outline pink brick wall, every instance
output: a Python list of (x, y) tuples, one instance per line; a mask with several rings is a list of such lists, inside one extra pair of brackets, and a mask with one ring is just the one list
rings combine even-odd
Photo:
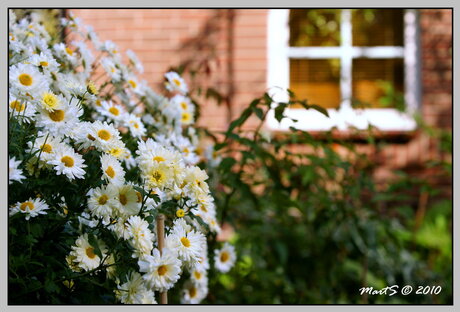
[[(208, 9), (81, 9), (72, 12), (82, 18), (85, 23), (93, 25), (102, 40), (112, 39), (123, 50), (130, 48), (136, 52), (144, 65), (145, 72), (142, 78), (147, 79), (158, 92), (162, 89), (160, 83), (166, 70), (171, 66), (176, 66), (187, 60), (207, 60), (212, 74), (201, 79), (198, 84), (213, 86), (225, 94), (228, 88), (227, 60), (229, 56), (227, 52), (227, 22), (225, 10)], [(452, 11), (447, 9), (439, 10), (425, 9), (420, 11), (422, 90), (422, 114), (428, 124), (451, 129), (452, 104)], [(234, 21), (234, 68), (233, 117), (237, 116), (252, 99), (261, 95), (266, 90), (267, 54), (267, 9), (236, 9)], [(387, 178), (394, 169), (409, 169), (423, 174), (421, 162), (441, 156), (434, 149), (436, 142), (423, 134), (418, 133), (406, 143), (390, 143), (383, 153), (374, 156), (381, 164), (376, 177)], [(227, 127), (228, 113), (224, 105), (218, 106), (214, 100), (200, 100), (203, 105), (200, 123), (214, 130), (223, 130)], [(214, 54), (199, 49), (196, 44), (184, 47), (187, 41), (198, 41), (213, 46)], [(255, 120), (250, 120), (250, 126), (254, 126)]]
[[(112, 40), (124, 51), (131, 48), (144, 64), (145, 71), (141, 78), (146, 79), (158, 92), (163, 88), (159, 85), (163, 78), (163, 74), (172, 66), (176, 66), (190, 58), (198, 59), (203, 52), (196, 49), (183, 49), (184, 44), (188, 41), (198, 39), (211, 42), (216, 50), (217, 59), (210, 59), (211, 75), (204, 83), (212, 85), (225, 94), (228, 80), (226, 72), (226, 64), (228, 57), (227, 50), (226, 21), (224, 11), (213, 9), (80, 9), (71, 11), (77, 16), (82, 18), (83, 22), (93, 26), (101, 40)], [(254, 97), (262, 94), (266, 88), (266, 10), (239, 9), (235, 11), (234, 56), (234, 71), (235, 91), (233, 95), (233, 115), (237, 116)], [(209, 100), (202, 100), (203, 106), (200, 123), (209, 127), (214, 130), (223, 130), (227, 125), (227, 111), (224, 105), (217, 105), (215, 101)], [(211, 36), (209, 31), (204, 31), (206, 26), (215, 16), (221, 14), (216, 23), (218, 30)]]

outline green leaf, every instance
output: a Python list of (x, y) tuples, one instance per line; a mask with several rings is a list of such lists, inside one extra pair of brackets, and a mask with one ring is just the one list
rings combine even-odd
[(309, 108), (313, 109), (319, 112), (328, 117), (329, 117), (329, 115), (327, 111), (327, 109), (325, 109), (325, 108), (315, 104), (311, 104), (313, 105), (309, 105)]
[(286, 103), (279, 103), (278, 106), (275, 107), (274, 111), (275, 115), (275, 119), (279, 122), (285, 117), (284, 115), (284, 111), (286, 108), (288, 104)]
[(230, 170), (236, 162), (235, 158), (227, 157), (223, 159), (222, 160), (219, 165), (220, 170), (221, 170), (225, 172), (231, 171)]
[(90, 245), (94, 248), (94, 252), (102, 261), (102, 255), (101, 251), (99, 247), (99, 245), (96, 238), (93, 233), (88, 233), (88, 241)]

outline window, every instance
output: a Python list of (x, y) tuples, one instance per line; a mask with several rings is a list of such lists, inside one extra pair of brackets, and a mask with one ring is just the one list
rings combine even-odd
[[(287, 93), (280, 90), (289, 88), (301, 99), (306, 99), (311, 103), (327, 108), (330, 119), (317, 112), (293, 106), (286, 111), (287, 115), (297, 120), (296, 127), (301, 129), (322, 131), (336, 127), (341, 130), (345, 130), (350, 126), (362, 129), (366, 128), (371, 124), (384, 131), (410, 131), (415, 129), (416, 123), (410, 116), (418, 107), (420, 100), (417, 38), (418, 34), (416, 10), (391, 9), (273, 9), (269, 11), (268, 30), (268, 74), (267, 81), (271, 94), (277, 102), (288, 101)], [(272, 113), (268, 120), (268, 127), (274, 130), (286, 130), (293, 124), (287, 119), (278, 124)], [(401, 113), (400, 108), (405, 104), (407, 113)]]

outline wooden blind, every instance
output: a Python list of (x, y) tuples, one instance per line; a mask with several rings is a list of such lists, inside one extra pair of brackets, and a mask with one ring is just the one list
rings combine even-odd
[(338, 59), (315, 60), (311, 59), (290, 59), (290, 88), (296, 95), (300, 99), (307, 99), (310, 104), (317, 104), (329, 108), (338, 108), (340, 105), (340, 89), (339, 85), (340, 79), (340, 60)]

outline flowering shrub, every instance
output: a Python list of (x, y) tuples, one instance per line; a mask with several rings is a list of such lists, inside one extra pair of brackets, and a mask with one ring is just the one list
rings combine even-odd
[[(227, 243), (220, 249), (208, 250), (208, 240), (221, 231), (216, 218), (216, 207), (207, 182), (208, 174), (197, 166), (201, 159), (217, 166), (216, 159), (200, 156), (198, 149), (199, 138), (195, 127), (195, 105), (187, 95), (188, 90), (185, 81), (175, 72), (165, 73), (165, 85), (170, 97), (159, 95), (135, 76), (144, 70), (133, 51), (127, 51), (128, 62), (124, 63), (118, 47), (111, 41), (101, 42), (90, 26), (84, 26), (78, 18), (62, 19), (62, 25), (71, 31), (73, 40), (69, 45), (51, 37), (34, 15), (20, 20), (10, 11), (9, 31), (9, 303), (157, 303), (157, 292), (171, 291), (183, 303), (198, 303), (208, 295), (208, 271), (212, 263), (219, 272), (228, 272), (236, 261), (235, 249)], [(159, 247), (159, 229), (155, 221), (158, 216), (166, 216), (164, 248)]]

